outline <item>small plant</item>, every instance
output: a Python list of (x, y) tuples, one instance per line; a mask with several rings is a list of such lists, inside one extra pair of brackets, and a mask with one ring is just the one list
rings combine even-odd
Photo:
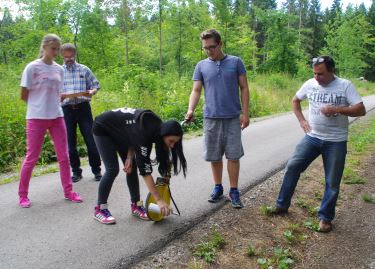
[(311, 206), (308, 210), (308, 213), (313, 216), (314, 216), (318, 213), (319, 209), (319, 207), (315, 207)]
[(365, 193), (362, 197), (363, 201), (366, 201), (364, 202), (375, 204), (375, 195), (371, 195), (366, 193), (366, 195)]
[(294, 262), (292, 255), (289, 249), (284, 249), (281, 247), (275, 247), (273, 251), (273, 255), (270, 257), (262, 257), (257, 259), (257, 264), (263, 269), (277, 268), (282, 269), (289, 269)]
[(314, 191), (314, 197), (319, 201), (323, 200), (322, 199), (322, 195), (320, 191), (316, 191), (315, 193)]
[(289, 269), (290, 267), (294, 262), (293, 258), (289, 249), (284, 249), (280, 247), (278, 247), (274, 249), (274, 250), (276, 261), (277, 262), (275, 262), (279, 269)]
[(319, 209), (319, 207), (315, 207), (312, 205), (308, 203), (307, 202), (305, 198), (305, 200), (299, 199), (298, 199), (296, 203), (299, 207), (306, 210), (310, 215), (315, 216), (317, 213)]
[(262, 269), (269, 268), (271, 264), (271, 261), (269, 259), (265, 258), (258, 258), (257, 261), (257, 263)]
[(297, 223), (292, 223), (288, 225), (288, 229), (294, 232), (298, 230), (300, 227), (301, 226)]
[(345, 167), (343, 175), (343, 182), (346, 184), (365, 184), (366, 182), (366, 180), (359, 176), (353, 169), (349, 167)]
[(269, 206), (263, 205), (260, 207), (260, 211), (262, 215), (269, 216), (273, 215), (276, 211), (276, 207), (274, 206)]
[(285, 230), (283, 234), (285, 238), (286, 238), (289, 243), (293, 243), (295, 240), (296, 239), (292, 231), (290, 230)]
[(308, 221), (310, 220), (306, 221), (305, 220), (304, 225), (305, 227), (314, 231), (318, 232), (319, 230), (319, 223), (316, 221)]
[(225, 244), (225, 242), (221, 234), (216, 231), (214, 231), (209, 242), (203, 242), (195, 246), (194, 250), (193, 255), (204, 259), (206, 262), (211, 263), (213, 262), (219, 249), (222, 249)]
[(248, 257), (252, 257), (256, 255), (256, 251), (255, 247), (250, 244), (249, 244), (247, 248), (247, 252), (246, 253)]
[(304, 234), (300, 234), (298, 237), (299, 242), (303, 244), (308, 239), (308, 235)]
[(296, 202), (297, 206), (298, 206), (303, 209), (308, 209), (309, 207), (310, 206), (306, 203), (305, 199), (298, 198)]
[(200, 264), (196, 261), (194, 259), (194, 262), (190, 262), (188, 265), (188, 269), (201, 269), (203, 268), (201, 264)]

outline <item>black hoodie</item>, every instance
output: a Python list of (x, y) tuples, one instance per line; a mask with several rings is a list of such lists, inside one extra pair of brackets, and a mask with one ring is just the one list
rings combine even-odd
[(96, 117), (93, 126), (93, 134), (97, 136), (107, 136), (111, 137), (120, 152), (126, 153), (129, 147), (132, 147), (135, 151), (137, 165), (141, 175), (152, 174), (152, 169), (150, 157), (152, 146), (158, 139), (162, 122), (160, 118), (150, 110), (127, 108), (120, 108), (114, 110), (108, 111), (101, 114)]

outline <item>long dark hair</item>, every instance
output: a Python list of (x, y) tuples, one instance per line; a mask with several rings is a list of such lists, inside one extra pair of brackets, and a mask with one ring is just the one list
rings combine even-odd
[[(170, 177), (172, 172), (172, 166), (173, 168), (173, 174), (176, 175), (182, 171), (185, 178), (187, 167), (186, 160), (183, 151), (182, 141), (183, 139), (183, 131), (181, 125), (177, 121), (171, 120), (162, 122), (160, 118), (155, 114), (149, 110), (141, 113), (139, 120), (141, 128), (145, 133), (149, 135), (149, 138), (155, 142), (156, 156), (156, 161), (159, 165), (158, 170), (161, 176), (166, 177)], [(163, 141), (163, 137), (172, 135), (178, 136), (182, 137), (174, 146), (172, 149), (167, 148)]]
[[(171, 175), (173, 165), (173, 174), (175, 175), (179, 174), (182, 170), (184, 177), (186, 177), (187, 163), (183, 151), (183, 144), (182, 146), (183, 138), (183, 131), (181, 125), (176, 121), (171, 120), (162, 123), (160, 128), (160, 132), (156, 142), (156, 158), (159, 165), (158, 169), (159, 173), (163, 176), (170, 177)], [(166, 136), (173, 136), (181, 136), (179, 141), (175, 143), (174, 147), (171, 149), (167, 148), (162, 139)]]

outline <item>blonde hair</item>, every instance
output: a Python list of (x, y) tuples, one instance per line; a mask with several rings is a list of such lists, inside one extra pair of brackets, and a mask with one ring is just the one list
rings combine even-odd
[(60, 37), (54, 34), (48, 34), (43, 37), (40, 47), (39, 58), (42, 58), (43, 56), (44, 51), (43, 47), (50, 44), (54, 42), (59, 42), (57, 43), (61, 44), (61, 40)]

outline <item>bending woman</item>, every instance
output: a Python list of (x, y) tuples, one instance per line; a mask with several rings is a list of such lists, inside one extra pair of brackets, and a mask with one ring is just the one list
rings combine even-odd
[(144, 179), (148, 189), (155, 198), (162, 214), (166, 216), (170, 214), (170, 209), (166, 203), (162, 199), (156, 190), (154, 180), (152, 176), (152, 168), (150, 156), (153, 144), (155, 144), (156, 156), (156, 160), (158, 164), (158, 170), (161, 175), (167, 175), (172, 166), (175, 175), (182, 171), (186, 177), (186, 161), (183, 153), (182, 142), (183, 133), (181, 125), (175, 121), (168, 121), (164, 122), (155, 114), (149, 110), (126, 108), (120, 108), (114, 110), (105, 112), (95, 118), (93, 128), (94, 138), (105, 167), (105, 172), (100, 182), (99, 186), (97, 206), (95, 208), (94, 218), (100, 222), (106, 224), (110, 224), (115, 223), (115, 219), (111, 214), (108, 209), (107, 201), (114, 181), (119, 172), (119, 166), (117, 153), (119, 154), (124, 164), (124, 170), (127, 175), (127, 182), (130, 192), (132, 213), (143, 219), (148, 219), (143, 204), (140, 200), (139, 181), (137, 171), (137, 166)]

